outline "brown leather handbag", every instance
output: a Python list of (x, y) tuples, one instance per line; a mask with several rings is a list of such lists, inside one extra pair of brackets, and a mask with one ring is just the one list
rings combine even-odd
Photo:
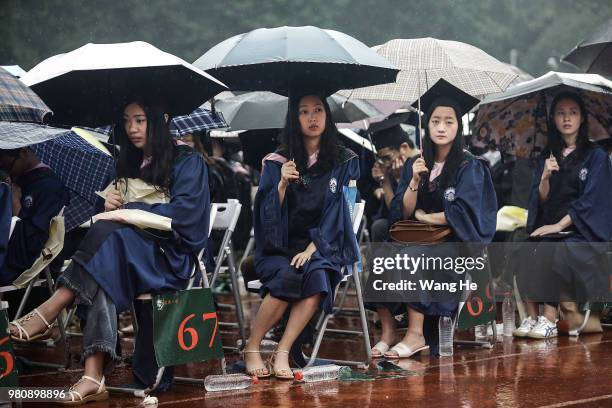
[(449, 239), (452, 233), (452, 229), (448, 226), (427, 224), (419, 221), (411, 220), (404, 220), (396, 222), (392, 225), (389, 231), (390, 237), (396, 242), (408, 244), (423, 244), (427, 245), (440, 243)]

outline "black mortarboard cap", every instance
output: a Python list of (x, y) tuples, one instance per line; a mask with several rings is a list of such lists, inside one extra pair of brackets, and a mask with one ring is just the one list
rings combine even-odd
[(372, 140), (377, 150), (387, 147), (391, 147), (397, 149), (403, 143), (408, 143), (410, 139), (407, 133), (402, 129), (400, 124), (396, 124), (388, 128), (372, 133)]
[[(472, 96), (443, 79), (439, 79), (430, 89), (421, 96), (420, 101), (421, 112), (428, 114), (437, 106), (449, 106), (454, 108), (461, 117), (467, 113), (480, 102), (478, 99)], [(411, 105), (418, 109), (418, 100)]]

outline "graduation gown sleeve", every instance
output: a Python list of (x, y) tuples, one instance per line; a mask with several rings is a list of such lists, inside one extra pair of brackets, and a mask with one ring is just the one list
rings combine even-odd
[(343, 186), (348, 186), (350, 180), (357, 180), (359, 176), (359, 158), (355, 156), (333, 169), (323, 208), (321, 221), (317, 228), (313, 228), (309, 232), (311, 239), (322, 256), (334, 263), (342, 265), (348, 265), (358, 260), (358, 250), (355, 235), (353, 231), (349, 208), (344, 197)]
[(12, 213), (12, 198), (9, 185), (3, 182), (0, 182), (0, 271), (2, 271), (7, 254)]
[(444, 210), (445, 216), (455, 235), (461, 241), (487, 243), (491, 242), (496, 230), (497, 200), (492, 180), (486, 163), (479, 159), (471, 159), (460, 167), (457, 176), (455, 185), (444, 190)]
[(195, 253), (205, 246), (208, 238), (210, 203), (207, 166), (200, 155), (193, 152), (177, 160), (173, 172), (173, 182), (170, 189), (171, 199), (169, 203), (146, 204), (142, 203), (128, 203), (125, 208), (136, 208), (148, 211), (172, 219), (172, 228), (178, 241), (178, 248), (189, 253)]
[(608, 156), (602, 149), (596, 148), (588, 155), (579, 171), (580, 189), (580, 196), (570, 204), (568, 212), (576, 229), (588, 241), (610, 241), (612, 237), (612, 170)]
[(273, 160), (267, 160), (263, 168), (258, 189), (256, 195), (254, 205), (254, 228), (257, 245), (256, 246), (257, 253), (262, 254), (265, 249), (286, 249), (288, 245), (288, 215), (287, 200), (283, 201), (282, 206), (279, 200), (278, 193), (278, 184), (281, 178), (281, 170), (282, 164)]
[(394, 197), (392, 200), (390, 210), (389, 219), (390, 225), (398, 221), (403, 219), (403, 197), (412, 178), (412, 166), (414, 162), (418, 157), (418, 156), (405, 161), (398, 185), (395, 191)]

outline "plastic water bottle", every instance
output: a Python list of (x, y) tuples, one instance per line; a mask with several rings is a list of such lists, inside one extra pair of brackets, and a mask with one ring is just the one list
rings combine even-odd
[(503, 336), (507, 336), (511, 337), (516, 327), (515, 324), (515, 306), (513, 297), (511, 292), (506, 292), (504, 298), (502, 306), (503, 328)]
[[(279, 344), (275, 341), (267, 339), (263, 339), (260, 344), (260, 348), (259, 349), (261, 354), (270, 354), (277, 350), (278, 345)], [(243, 348), (243, 344), (242, 339), (238, 339), (236, 343), (237, 348), (240, 350)]]
[(474, 327), (475, 340), (478, 341), (486, 341), (488, 337), (488, 325), (484, 324), (481, 324)]
[(205, 378), (204, 385), (206, 391), (219, 391), (234, 390), (245, 389), (258, 382), (257, 377), (251, 377), (247, 375), (238, 373), (240, 374), (211, 375), (209, 375)]
[(439, 355), (443, 357), (453, 355), (453, 337), (454, 331), (453, 322), (451, 318), (447, 316), (441, 316), (439, 319)]
[(340, 366), (333, 364), (324, 365), (305, 368), (300, 371), (297, 371), (294, 375), (295, 381), (302, 381), (307, 383), (331, 380), (338, 379), (339, 375), (346, 377), (351, 370), (350, 367), (344, 366)]

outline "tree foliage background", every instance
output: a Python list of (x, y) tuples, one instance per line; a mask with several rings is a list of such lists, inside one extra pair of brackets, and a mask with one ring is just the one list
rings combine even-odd
[[(18, 64), (27, 70), (49, 56), (69, 51), (88, 42), (121, 42), (143, 40), (192, 62), (215, 44), (231, 36), (257, 28), (287, 25), (311, 25), (342, 31), (372, 46), (394, 38), (415, 38), (431, 36), (436, 38), (461, 41), (477, 46), (501, 60), (508, 61), (511, 49), (518, 51), (518, 66), (535, 76), (550, 71), (549, 58), (558, 59), (572, 48), (595, 27), (612, 17), (612, 2), (608, 0), (320, 0), (299, 1), (285, 0), (246, 0), (230, 1), (192, 0), (0, 0), (0, 65)], [(573, 71), (571, 66), (560, 63), (558, 71)]]

